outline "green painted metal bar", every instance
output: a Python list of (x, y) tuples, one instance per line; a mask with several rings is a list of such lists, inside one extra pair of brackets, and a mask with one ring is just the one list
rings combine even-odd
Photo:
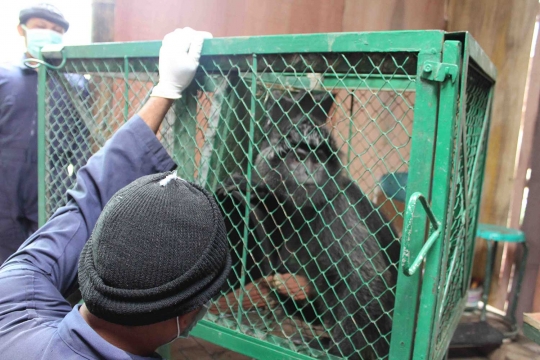
[[(414, 82), (409, 77), (396, 75), (395, 78), (389, 79), (383, 79), (385, 78), (370, 75), (370, 78), (364, 78), (360, 82), (357, 77), (353, 79), (351, 76), (343, 79), (332, 78), (330, 77), (325, 77), (322, 84), (327, 88), (352, 88), (362, 90), (376, 90), (399, 91), (397, 92), (406, 91), (410, 91), (414, 90)], [(362, 74), (358, 75), (362, 77)]]
[[(328, 75), (323, 76), (321, 81), (322, 86), (316, 86), (315, 90), (322, 89), (323, 85), (327, 89), (345, 89), (368, 90), (381, 90), (402, 92), (415, 90), (414, 83), (414, 78), (404, 75), (384, 76), (376, 74), (358, 74), (358, 76), (354, 75), (344, 75), (340, 77)], [(312, 80), (306, 77), (298, 77), (298, 75), (282, 73), (282, 75), (268, 74), (261, 74), (258, 81), (262, 84), (269, 86), (271, 85), (273, 89), (288, 89), (297, 88), (312, 89)], [(215, 90), (213, 82), (206, 77), (203, 81), (205, 91), (211, 92)], [(251, 84), (251, 79), (248, 77), (242, 79), (248, 84)]]
[[(206, 40), (201, 55), (248, 55), (253, 53), (262, 54), (276, 54), (320, 52), (418, 52), (422, 50), (439, 48), (443, 41), (444, 32), (437, 30), (423, 31), (398, 31), (376, 32), (306, 34), (218, 38)], [(62, 49), (67, 59), (84, 58), (121, 58), (125, 56), (134, 57), (158, 57), (161, 41), (150, 41), (148, 42), (105, 43), (89, 45), (66, 46)], [(57, 47), (44, 47), (42, 53), (45, 58), (54, 59), (60, 59), (62, 56)]]
[(193, 330), (191, 334), (196, 337), (206, 340), (228, 349), (256, 359), (263, 360), (291, 359), (306, 360), (314, 359), (312, 357), (292, 351), (276, 344), (247, 335), (238, 332), (221, 326), (207, 320), (201, 320)]
[[(493, 84), (490, 90), (489, 94), (489, 98), (488, 102), (490, 105), (486, 111), (486, 115), (487, 127), (485, 133), (485, 137), (489, 136), (491, 124), (492, 100), (494, 95), (495, 85)], [(463, 280), (468, 282), (463, 284), (464, 290), (468, 287), (470, 279), (472, 272), (472, 265), (474, 250), (474, 246), (470, 246), (472, 247), (466, 251), (468, 251), (467, 258), (469, 261), (469, 263), (465, 264), (467, 270), (466, 275), (466, 279)], [(486, 159), (487, 157), (485, 152), (482, 157), (480, 169), (481, 173), (480, 177), (478, 180), (479, 193), (477, 195), (480, 200), (482, 195), (485, 173)], [(474, 225), (473, 233), (476, 234), (478, 226), (478, 222), (480, 210), (480, 206), (477, 206), (476, 210), (475, 219), (478, 219)], [(464, 71), (464, 75), (465, 79), (468, 73)], [(487, 138), (485, 140), (487, 143)], [(461, 91), (464, 93), (464, 90)], [(487, 151), (487, 145), (486, 148)]]
[[(427, 199), (419, 192), (412, 194), (408, 201), (404, 221), (404, 229), (402, 239), (403, 247), (401, 263), (402, 272), (408, 276), (413, 276), (426, 257), (429, 251), (441, 233), (441, 224), (437, 219), (427, 202)], [(410, 264), (410, 260), (411, 252), (409, 248), (410, 242), (410, 238), (413, 228), (415, 209), (418, 202), (421, 204), (425, 211), (427, 216), (435, 231), (430, 235), (428, 239), (422, 247), (412, 264)]]
[[(458, 260), (455, 257), (459, 248), (456, 244), (452, 253), (450, 253), (450, 247), (448, 243), (453, 240), (451, 232), (448, 231), (443, 237), (444, 248), (441, 258), (441, 267), (439, 272), (442, 276), (439, 280), (439, 294), (437, 294), (437, 303), (435, 316), (437, 320), (433, 320), (437, 327), (432, 330), (442, 337), (446, 336), (441, 328), (443, 325), (441, 321), (444, 309), (444, 302), (448, 294), (453, 278), (454, 271), (458, 270), (455, 265)], [(462, 72), (460, 87), (461, 88), (459, 109), (464, 112), (458, 112), (455, 127), (452, 131), (454, 142), (453, 166), (450, 170), (454, 175), (454, 180), (461, 176), (462, 166), (461, 162), (464, 149), (462, 148), (464, 139), (463, 135), (463, 129), (466, 125), (467, 106), (466, 105), (466, 92), (467, 76)], [(447, 209), (454, 209), (459, 196), (459, 187), (456, 180), (454, 181), (447, 196), (448, 200)], [(447, 230), (451, 229), (453, 221), (456, 221), (456, 214), (452, 211), (448, 211), (446, 215), (445, 226)], [(468, 56), (466, 53), (462, 58), (461, 69), (467, 68)], [(458, 316), (454, 316), (450, 323), (446, 325), (446, 329), (454, 329), (451, 325)], [(438, 345), (434, 341), (435, 351), (440, 350), (439, 346), (440, 340)], [(453, 260), (449, 265), (449, 260), (450, 256), (454, 256)], [(456, 40), (462, 43), (462, 49), (467, 49), (460, 40)], [(456, 304), (455, 309), (459, 309)], [(432, 337), (437, 336), (433, 333)]]
[[(452, 159), (454, 140), (454, 132), (456, 117), (459, 82), (448, 79), (442, 82), (440, 90), (440, 99), (438, 115), (435, 163), (435, 168), (433, 173), (432, 196), (432, 209), (435, 215), (440, 219), (442, 224), (446, 224), (453, 163)], [(444, 248), (448, 243), (441, 241), (434, 243), (430, 257), (426, 262), (420, 300), (420, 306), (414, 352), (414, 358), (427, 359), (434, 348), (438, 333), (434, 331), (437, 306), (437, 298), (442, 295), (438, 285), (442, 275), (441, 269), (446, 262)], [(456, 41), (446, 41), (444, 45), (442, 62), (458, 66), (461, 62), (461, 43)], [(451, 226), (447, 226), (442, 229), (441, 239), (445, 238), (451, 230)]]
[[(479, 44), (473, 37), (469, 32), (450, 32), (445, 34), (445, 39), (461, 41), (464, 45), (463, 46), (463, 51), (468, 54), (467, 58), (467, 62), (469, 62), (469, 58), (472, 59), (475, 65), (490, 78), (490, 80), (494, 82), (497, 77), (497, 71), (495, 66)], [(467, 69), (465, 66), (463, 69)], [(465, 74), (468, 72), (464, 72)]]
[[(467, 33), (462, 33), (460, 38), (455, 40), (462, 41), (463, 58), (461, 68), (461, 73), (460, 96), (459, 94), (460, 102), (457, 111), (457, 117), (460, 122), (460, 126), (466, 126), (467, 106), (467, 93), (469, 72), (471, 71), (470, 62), (470, 58), (468, 50), (469, 48), (469, 42), (472, 37), (467, 35)], [(466, 267), (466, 274), (463, 280), (462, 286), (464, 292), (467, 290), (471, 271), (472, 271), (472, 255), (474, 250), (474, 246), (471, 246), (471, 250), (469, 254), (471, 258), (471, 262), (464, 264)], [(465, 140), (460, 135), (456, 142), (457, 142), (456, 146), (461, 146), (461, 141)], [(442, 306), (443, 297), (440, 296), (438, 308), (440, 309)], [(455, 191), (449, 197), (455, 202)], [(460, 134), (462, 130), (458, 128), (457, 134)], [(453, 170), (457, 173), (458, 169), (457, 167)], [(478, 211), (481, 206), (477, 206)], [(451, 207), (455, 206), (452, 202)], [(448, 34), (452, 36), (456, 34)]]
[(472, 58), (478, 67), (494, 81), (496, 80), (497, 76), (497, 70), (495, 66), (484, 51), (478, 42), (473, 38), (469, 32), (467, 32), (467, 49), (470, 58)]
[[(257, 55), (253, 54), (251, 93), (250, 106), (250, 115), (248, 155), (247, 163), (246, 176), (248, 180), (248, 184), (251, 184), (253, 165), (254, 139), (256, 116), (257, 73)], [(251, 201), (251, 186), (247, 186), (246, 193), (246, 202), (244, 218), (244, 222), (245, 224), (243, 237), (244, 245), (242, 249), (242, 266), (240, 284), (244, 287), (246, 276), (246, 268), (249, 231), (249, 215), (251, 211), (250, 205)], [(244, 291), (240, 292), (238, 303), (239, 303), (238, 314), (238, 323), (241, 323), (243, 311), (243, 305)]]
[[(433, 324), (431, 338), (428, 342), (431, 341), (430, 356), (436, 356), (444, 341), (437, 341), (438, 336), (450, 339), (446, 333), (455, 329), (454, 323), (458, 324), (454, 319), (460, 315), (452, 317), (447, 324), (443, 324), (442, 313), (444, 309), (444, 303), (454, 279), (454, 272), (459, 270), (455, 265), (458, 260), (456, 255), (461, 248), (458, 244), (450, 254), (450, 241), (463, 241), (459, 239), (450, 239), (453, 221), (456, 221), (455, 214), (447, 209), (454, 209), (459, 193), (456, 179), (460, 176), (462, 155), (464, 151), (463, 146), (464, 137), (462, 135), (465, 125), (466, 105), (463, 109), (463, 116), (456, 117), (454, 113), (451, 120), (448, 110), (444, 113), (446, 108), (453, 104), (447, 103), (445, 107), (441, 109), (440, 121), (442, 127), (438, 128), (441, 133), (438, 139), (440, 146), (446, 146), (455, 149), (453, 159), (450, 151), (451, 158), (448, 170), (454, 177), (453, 183), (448, 192), (444, 193), (444, 183), (439, 189), (445, 197), (441, 198), (447, 200), (446, 206), (439, 206), (438, 210), (446, 212), (445, 225), (446, 233), (442, 235), (443, 240), (441, 253), (438, 249), (438, 264), (431, 264), (438, 269), (438, 292), (434, 295), (434, 307), (435, 311), (431, 320)], [(457, 98), (452, 98), (452, 92), (445, 94), (441, 89), (441, 100), (444, 95), (446, 101), (453, 99), (456, 104), (454, 111), (457, 111)], [(461, 69), (465, 68), (464, 60), (458, 58), (457, 62), (446, 55), (446, 59), (457, 67), (461, 61)], [(441, 168), (445, 167), (444, 157), (446, 149), (441, 148), (437, 154), (441, 160)], [(466, 80), (462, 80), (457, 89), (463, 89)], [(464, 49), (463, 42), (453, 40), (460, 45), (460, 49)], [(428, 294), (429, 289), (426, 285), (423, 293)], [(458, 304), (453, 304), (454, 308), (461, 313), (462, 310), (458, 310)], [(447, 40), (447, 46), (453, 45), (451, 40)], [(440, 174), (439, 179), (444, 179), (445, 174)], [(457, 50), (453, 49), (449, 52), (454, 54)], [(454, 256), (449, 266), (450, 256)], [(430, 266), (430, 274), (435, 271)], [(430, 284), (436, 285), (432, 278)], [(434, 197), (438, 190), (433, 190)], [(443, 346), (445, 350), (448, 344), (446, 343)], [(465, 95), (463, 95), (463, 103), (465, 103)], [(455, 127), (443, 126), (451, 124)], [(443, 139), (450, 136), (450, 140)]]
[(128, 122), (129, 110), (129, 88), (130, 88), (128, 79), (129, 75), (129, 57), (125, 55), (124, 60), (124, 81), (125, 85), (124, 94), (124, 122)]
[[(371, 74), (352, 74), (340, 76), (324, 75), (321, 80), (321, 84), (315, 87), (315, 90), (323, 90), (323, 86), (327, 89), (340, 89), (377, 90), (398, 91), (396, 92), (410, 91), (414, 91), (414, 79), (406, 75), (399, 75), (387, 76)], [(260, 82), (269, 86), (271, 85), (273, 89), (281, 88), (288, 89), (296, 88), (311, 89), (313, 88), (312, 80), (306, 77), (300, 77), (296, 74), (291, 74), (283, 73), (279, 75), (273, 74), (264, 74), (259, 77)], [(248, 84), (250, 79), (245, 79)]]
[(535, 320), (529, 317), (533, 314), (525, 314), (524, 318), (523, 327), (523, 332), (526, 337), (533, 341), (537, 344), (540, 345), (540, 330), (534, 326), (529, 323), (529, 322), (533, 323)]
[[(419, 53), (416, 83), (416, 91), (410, 159), (406, 198), (408, 202), (413, 193), (418, 192), (429, 194), (431, 190), (431, 175), (433, 171), (433, 163), (434, 141), (436, 128), (438, 108), (438, 83), (421, 78), (422, 64), (426, 61), (441, 61), (442, 41), (438, 49), (427, 49)], [(396, 360), (409, 359), (412, 355), (417, 313), (421, 275), (420, 270), (411, 276), (406, 276), (400, 268), (398, 279), (398, 283), (396, 291), (396, 301), (394, 310), (390, 354), (390, 360)], [(424, 244), (425, 235), (426, 215), (420, 214), (414, 217), (414, 230), (410, 235), (407, 247), (411, 253), (418, 253)], [(404, 258), (402, 242), (402, 251), (401, 258)]]
[[(487, 152), (487, 141), (485, 144), (483, 140), (487, 137), (487, 132), (489, 121), (490, 113), (489, 109), (491, 109), (493, 96), (489, 96), (488, 99), (487, 108), (484, 117), (479, 143), (477, 147), (476, 152), (475, 158), (478, 160), (483, 153)], [(474, 187), (473, 184), (469, 184), (467, 196), (468, 198), (472, 198), (472, 192)], [(474, 176), (476, 174), (477, 168), (479, 165), (477, 160), (473, 165), (473, 169), (471, 172), (471, 176)]]
[(44, 66), (40, 66), (38, 70), (38, 96), (37, 113), (38, 121), (37, 125), (38, 167), (38, 223), (40, 227), (46, 223), (46, 189), (45, 185), (46, 175), (46, 119), (45, 115), (47, 78), (47, 68)]

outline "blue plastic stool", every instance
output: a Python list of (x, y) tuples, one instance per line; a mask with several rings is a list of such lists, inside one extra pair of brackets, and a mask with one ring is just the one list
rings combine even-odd
[(523, 252), (519, 269), (516, 273), (517, 277), (515, 284), (515, 289), (510, 308), (506, 312), (505, 320), (509, 322), (512, 329), (511, 333), (504, 335), (509, 336), (514, 336), (517, 330), (515, 314), (517, 305), (517, 301), (520, 291), (525, 271), (528, 252), (528, 248), (526, 242), (524, 233), (522, 231), (505, 227), (485, 224), (478, 224), (477, 237), (486, 240), (488, 247), (488, 258), (486, 266), (486, 275), (483, 292), (482, 300), (484, 304), (481, 313), (481, 322), (486, 320), (487, 305), (496, 253), (497, 245), (500, 242), (521, 243)]

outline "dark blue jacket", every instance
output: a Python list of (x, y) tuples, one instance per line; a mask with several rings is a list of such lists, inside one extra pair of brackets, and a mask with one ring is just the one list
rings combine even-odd
[(0, 269), (0, 359), (151, 359), (130, 354), (109, 344), (88, 326), (79, 313), (79, 305), (72, 309), (64, 298), (76, 279), (80, 252), (88, 239), (103, 208), (109, 199), (120, 189), (141, 176), (172, 170), (174, 163), (151, 130), (139, 117), (135, 116), (118, 131), (88, 162), (77, 174), (76, 187), (68, 192), (68, 204), (56, 211), (49, 221), (25, 242), (18, 251), (9, 258)]
[[(21, 63), (0, 65), (0, 180), (0, 264), (19, 247), (26, 238), (38, 228), (37, 161), (37, 72)], [(74, 183), (76, 170), (87, 161), (90, 155), (89, 146), (90, 135), (86, 126), (74, 104), (78, 102), (84, 106), (89, 99), (86, 81), (83, 76), (76, 74), (58, 74), (49, 78), (48, 85), (48, 151), (47, 176), (52, 194), (61, 197)]]

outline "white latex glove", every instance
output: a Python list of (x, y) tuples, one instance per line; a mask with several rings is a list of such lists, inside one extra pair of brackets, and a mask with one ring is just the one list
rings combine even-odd
[(197, 31), (187, 27), (183, 29), (178, 29), (173, 32), (166, 35), (162, 43), (159, 56), (159, 70), (160, 76), (159, 81), (152, 91), (151, 96), (172, 99), (177, 99), (181, 97), (181, 93), (190, 84), (194, 77), (198, 66), (203, 43), (204, 39), (211, 39), (213, 35), (207, 32)]

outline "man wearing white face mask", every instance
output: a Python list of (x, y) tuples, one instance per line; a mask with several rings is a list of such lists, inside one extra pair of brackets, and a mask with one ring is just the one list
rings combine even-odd
[[(50, 44), (60, 44), (64, 33), (69, 29), (69, 23), (57, 8), (48, 4), (39, 4), (20, 10), (18, 31), (25, 39), (27, 51), (23, 58), (17, 63), (0, 65), (0, 180), (0, 264), (19, 247), (26, 238), (37, 229), (38, 214), (37, 205), (37, 72), (24, 64), (25, 59), (39, 57), (42, 46)], [(77, 163), (74, 159), (89, 158), (88, 147), (83, 139), (88, 136), (88, 130), (80, 118), (75, 116), (68, 91), (77, 94), (81, 101), (88, 98), (85, 79), (81, 76), (70, 74), (63, 74), (65, 80), (51, 79), (48, 85), (50, 102), (55, 104), (56, 110), (52, 117), (56, 122), (54, 126), (61, 135), (54, 138), (49, 155), (51, 166), (49, 166), (50, 178), (69, 187), (76, 180), (73, 172), (69, 173), (58, 164), (68, 164)], [(84, 145), (72, 149), (74, 143)], [(77, 139), (67, 139), (72, 135)]]
[(25, 36), (27, 50), (29, 57), (37, 58), (43, 46), (50, 44), (61, 44), (63, 34), (69, 29), (69, 24), (59, 10), (52, 5), (43, 3), (21, 10), (19, 17), (20, 23), (18, 27), (20, 36)]

